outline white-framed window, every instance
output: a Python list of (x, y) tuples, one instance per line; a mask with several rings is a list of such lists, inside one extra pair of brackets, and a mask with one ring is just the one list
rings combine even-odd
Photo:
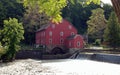
[(71, 32), (71, 35), (74, 35), (74, 32)]
[(49, 44), (52, 44), (52, 38), (49, 39)]
[(68, 28), (71, 29), (72, 29), (72, 26), (70, 24)]
[(52, 31), (50, 31), (49, 34), (49, 36), (52, 36)]
[(55, 24), (52, 24), (52, 28), (54, 29), (55, 28)]
[(64, 32), (60, 32), (60, 36), (63, 36), (64, 34)]
[(71, 41), (70, 43), (69, 41), (69, 47), (73, 46), (72, 45)]
[(80, 46), (80, 42), (78, 40), (77, 44), (78, 48)]

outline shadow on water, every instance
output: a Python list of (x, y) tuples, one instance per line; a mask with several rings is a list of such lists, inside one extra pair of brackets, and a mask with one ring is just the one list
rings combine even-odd
[(57, 62), (55, 63), (60, 62), (64, 62), (71, 61), (71, 59), (52, 59), (48, 60), (42, 60), (42, 63), (54, 63)]

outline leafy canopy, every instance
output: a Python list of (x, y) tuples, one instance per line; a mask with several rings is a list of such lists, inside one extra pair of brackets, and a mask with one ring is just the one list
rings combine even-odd
[(95, 38), (100, 39), (104, 38), (103, 37), (104, 30), (106, 26), (107, 21), (104, 16), (104, 10), (100, 8), (96, 8), (98, 9), (92, 10), (92, 14), (90, 18), (91, 19), (87, 21), (88, 27), (88, 32), (87, 30), (88, 34), (88, 35), (92, 36), (90, 37), (97, 39)]
[(20, 47), (19, 44), (22, 39), (24, 39), (23, 34), (24, 34), (24, 30), (22, 24), (23, 23), (18, 23), (18, 20), (15, 18), (11, 19), (13, 18), (9, 18), (9, 20), (4, 20), (4, 29), (2, 31), (3, 38), (2, 41), (4, 42), (4, 46), (8, 47), (6, 49), (6, 53), (3, 55), (2, 56), (3, 59), (8, 60), (12, 60), (15, 56), (16, 52), (18, 51)]
[[(39, 11), (40, 13), (43, 12), (48, 16), (49, 16), (52, 21), (55, 22), (60, 22), (62, 18), (61, 15), (61, 9), (62, 9), (67, 5), (68, 1), (66, 0), (23, 0), (24, 5), (25, 7), (30, 6), (35, 6), (37, 3), (39, 6)], [(83, 1), (87, 4), (90, 4), (92, 2), (96, 4), (100, 4), (100, 0), (85, 0)], [(69, 0), (71, 1), (73, 0)]]
[(83, 4), (79, 3), (83, 1), (84, 0), (70, 0), (74, 3), (71, 3), (69, 0), (66, 7), (64, 9), (63, 7), (62, 13), (62, 17), (68, 20), (69, 21), (77, 28), (78, 32), (78, 33), (82, 34), (86, 33), (87, 29), (87, 25), (86, 21), (88, 20), (91, 15), (91, 12), (93, 9), (100, 8), (100, 5), (99, 5), (92, 3), (86, 6), (83, 6)]
[(120, 25), (118, 21), (118, 19), (115, 13), (116, 12), (112, 12), (107, 24), (107, 26), (105, 30), (104, 37), (104, 41), (108, 43), (107, 44), (108, 46), (116, 48), (116, 47), (120, 47)]
[(86, 1), (86, 5), (87, 3), (88, 5), (92, 2), (96, 4), (100, 4), (100, 1), (102, 0), (84, 0)]
[[(4, 20), (4, 29), (2, 31), (3, 36), (4, 34), (4, 39), (3, 40), (6, 44), (10, 44), (10, 42), (14, 40), (16, 41), (13, 43), (18, 44), (22, 38), (23, 39), (24, 39), (23, 34), (24, 34), (24, 30), (22, 24), (23, 23), (18, 23), (18, 20), (15, 18), (11, 19), (13, 18), (9, 18), (9, 20)], [(11, 39), (12, 39), (13, 40), (11, 40)]]
[(10, 18), (8, 17), (14, 18), (18, 18), (16, 19), (21, 20), (23, 16), (24, 12), (25, 11), (22, 3), (18, 3), (17, 0), (0, 0), (0, 26), (2, 29), (3, 25), (3, 20), (8, 19)]
[(37, 3), (39, 6), (39, 11), (40, 13), (44, 12), (46, 15), (50, 17), (50, 19), (54, 22), (58, 22), (59, 21), (60, 22), (62, 18), (60, 15), (61, 15), (61, 9), (65, 7), (67, 2), (66, 0), (24, 0), (24, 5), (25, 7), (30, 6), (35, 6)]

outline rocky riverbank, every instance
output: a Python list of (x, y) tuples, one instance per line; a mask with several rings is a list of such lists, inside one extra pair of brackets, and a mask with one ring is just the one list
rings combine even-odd
[(26, 59), (24, 60), (16, 60), (12, 62), (6, 63), (0, 63), (0, 75), (36, 75), (44, 73), (53, 73), (53, 72), (52, 70), (51, 72), (49, 67), (44, 67), (41, 65), (41, 61), (39, 59), (39, 61), (31, 59)]

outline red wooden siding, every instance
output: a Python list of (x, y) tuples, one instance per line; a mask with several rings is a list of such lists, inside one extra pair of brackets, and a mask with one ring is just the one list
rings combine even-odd
[[(74, 41), (75, 42), (71, 44), (73, 44), (72, 47), (74, 47), (79, 48), (83, 46), (82, 41), (84, 40), (78, 36), (77, 33), (77, 32), (76, 28), (72, 27), (74, 26), (66, 20), (63, 20), (61, 23), (57, 24), (53, 23), (49, 23), (49, 25), (45, 25), (45, 26), (40, 28), (36, 33), (36, 44), (50, 46), (50, 45), (55, 46), (60, 46), (61, 45), (69, 47), (67, 44), (68, 44), (68, 40), (67, 39), (68, 37), (73, 35), (77, 35)], [(80, 41), (80, 46), (78, 47), (76, 46), (76, 42), (79, 41)]]
[(78, 35), (71, 36), (73, 37), (68, 37), (68, 39), (66, 45), (68, 48), (83, 48), (84, 47), (84, 43), (83, 38), (82, 36), (77, 34)]

